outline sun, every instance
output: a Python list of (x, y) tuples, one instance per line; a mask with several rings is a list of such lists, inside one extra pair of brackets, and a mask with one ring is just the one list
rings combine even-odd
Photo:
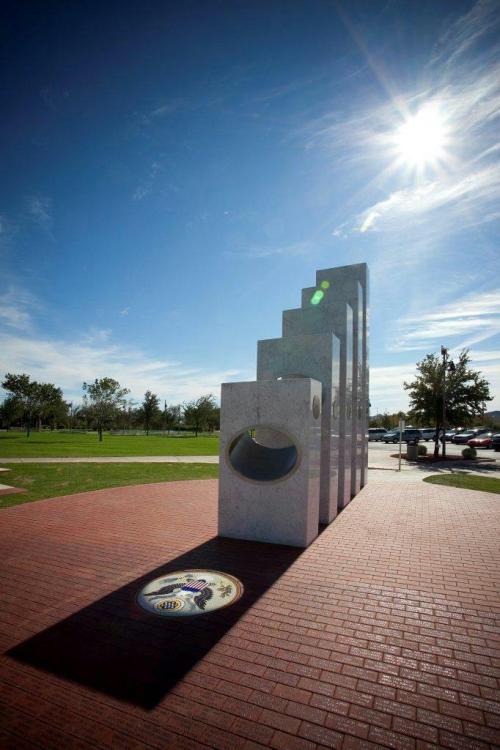
[(427, 166), (435, 166), (446, 158), (447, 130), (443, 116), (436, 107), (428, 106), (423, 108), (414, 115), (407, 118), (395, 133), (394, 140), (398, 161), (406, 166), (421, 169)]

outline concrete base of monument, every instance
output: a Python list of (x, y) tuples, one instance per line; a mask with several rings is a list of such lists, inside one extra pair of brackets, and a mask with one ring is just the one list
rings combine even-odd
[(309, 378), (288, 379), (226, 384), (222, 385), (219, 508), (219, 536), (305, 547), (317, 537), (319, 522), (320, 448), (321, 414), (321, 384)]

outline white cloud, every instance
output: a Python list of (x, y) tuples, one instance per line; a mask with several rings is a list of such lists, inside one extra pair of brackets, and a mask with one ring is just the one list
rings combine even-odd
[(403, 382), (412, 380), (415, 376), (415, 363), (408, 364), (370, 368), (370, 386), (369, 384), (371, 409), (371, 414), (380, 413), (387, 411), (391, 413), (401, 410), (406, 411), (408, 408), (408, 398), (403, 388)]
[(311, 250), (311, 245), (307, 242), (299, 242), (281, 246), (279, 245), (269, 246), (253, 246), (242, 252), (232, 252), (226, 253), (229, 255), (254, 259), (261, 259), (276, 256), (291, 256), (289, 257), (304, 255), (308, 254)]
[[(456, 225), (458, 220), (460, 229), (498, 219), (498, 213), (493, 210), (500, 203), (500, 164), (496, 164), (474, 172), (466, 170), (460, 175), (456, 174), (422, 185), (394, 192), (386, 199), (375, 204), (364, 211), (355, 222), (356, 227), (362, 234), (368, 230), (399, 231), (403, 225), (407, 228), (409, 224), (424, 224), (434, 219), (438, 221), (441, 231)], [(442, 211), (446, 208), (448, 212), (444, 217)], [(439, 209), (439, 215), (430, 216)]]
[(33, 307), (38, 307), (38, 303), (30, 293), (14, 286), (10, 286), (7, 291), (0, 295), (0, 323), (10, 328), (26, 331), (32, 330), (32, 319), (30, 311)]
[(492, 351), (488, 351), (474, 350), (474, 349), (469, 352), (471, 359), (478, 363), (482, 363), (487, 362), (496, 361), (500, 362), (500, 350)]
[[(380, 213), (376, 208), (368, 211), (359, 228), (359, 231), (362, 233), (367, 232), (374, 223), (380, 216)], [(338, 236), (335, 229), (333, 235)]]
[(82, 396), (82, 382), (105, 376), (113, 377), (130, 390), (132, 398), (141, 400), (146, 390), (150, 389), (168, 402), (181, 402), (211, 392), (219, 399), (220, 383), (230, 380), (238, 380), (252, 375), (234, 370), (209, 371), (198, 368), (188, 368), (179, 362), (150, 357), (140, 350), (112, 343), (109, 332), (103, 332), (100, 341), (98, 331), (77, 341), (57, 340), (31, 335), (0, 334), (1, 372), (27, 372), (36, 380), (54, 383), (62, 388), (67, 399), (79, 400)]
[(466, 54), (489, 34), (494, 34), (500, 24), (500, 16), (498, 12), (498, 0), (479, 0), (472, 7), (469, 12), (462, 16), (452, 23), (440, 41), (439, 50), (432, 61), (434, 65), (438, 66), (444, 63), (448, 68), (456, 64)]
[(436, 306), (435, 310), (415, 316), (406, 316), (399, 322), (399, 336), (393, 349), (398, 351), (432, 349), (444, 342), (448, 343), (456, 350), (468, 347), (491, 338), (500, 333), (500, 288), (473, 294), (461, 297), (446, 305)]
[[(494, 40), (500, 25), (498, 2), (479, 0), (467, 14), (458, 18), (438, 42), (439, 54), (432, 58), (421, 76), (432, 83), (423, 82), (420, 88), (390, 96), (387, 103), (373, 106), (363, 101), (353, 101), (352, 111), (357, 107), (355, 114), (327, 113), (321, 119), (309, 124), (309, 147), (322, 147), (332, 152), (336, 161), (345, 161), (353, 171), (361, 165), (365, 173), (359, 192), (349, 202), (367, 206), (355, 216), (347, 219), (333, 231), (334, 237), (352, 233), (383, 232), (395, 235), (414, 226), (418, 227), (420, 239), (448, 236), (452, 232), (498, 220), (500, 216), (500, 166), (498, 162), (498, 120), (500, 116), (500, 44)], [(404, 164), (395, 147), (395, 135), (399, 127), (423, 107), (435, 110), (440, 117), (445, 138), (440, 158), (430, 165), (415, 170)], [(370, 194), (386, 196), (370, 202)], [(367, 170), (373, 171), (372, 179), (367, 178)]]

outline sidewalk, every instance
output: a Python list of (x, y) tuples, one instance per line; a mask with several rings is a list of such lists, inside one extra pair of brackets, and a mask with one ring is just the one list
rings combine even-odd
[[(217, 538), (217, 481), (211, 480), (122, 487), (41, 501), (1, 511), (0, 552), (2, 559), (0, 626), (0, 708), (4, 716), (0, 737), (2, 747), (56, 749), (127, 748), (249, 750), (349, 750), (453, 748), (494, 748), (500, 737), (499, 665), (500, 509), (497, 496), (399, 479), (383, 480), (391, 472), (381, 471), (307, 550)], [(244, 585), (244, 596), (232, 606), (201, 617), (168, 620), (144, 613), (136, 604), (136, 595), (145, 583), (172, 570), (206, 567), (235, 575)]]

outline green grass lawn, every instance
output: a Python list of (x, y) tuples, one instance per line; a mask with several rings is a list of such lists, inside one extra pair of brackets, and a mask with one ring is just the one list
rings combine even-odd
[(104, 434), (103, 441), (99, 442), (97, 433), (32, 432), (28, 439), (24, 432), (0, 432), (0, 458), (17, 457), (21, 458), (28, 457), (111, 456), (149, 456), (172, 455), (178, 456), (187, 455), (219, 455), (219, 436), (201, 436), (197, 437), (180, 435), (176, 436), (148, 435), (138, 436)]
[(486, 477), (467, 474), (454, 474), (425, 477), (423, 481), (434, 484), (449, 486), (464, 489), (474, 490), (500, 494), (500, 479), (492, 477)]
[(26, 489), (28, 492), (9, 495), (0, 495), (0, 508), (31, 502), (40, 499), (111, 487), (157, 482), (216, 478), (218, 474), (218, 464), (155, 464), (151, 463), (101, 464), (55, 464), (32, 464), (4, 465), (10, 471), (0, 473), (0, 482), (14, 487)]

